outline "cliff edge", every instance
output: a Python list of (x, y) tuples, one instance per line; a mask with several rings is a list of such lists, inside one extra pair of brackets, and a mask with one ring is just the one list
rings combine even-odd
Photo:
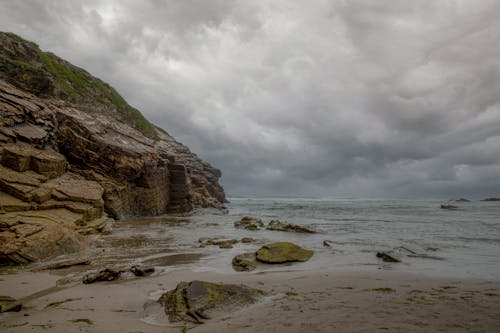
[(148, 122), (139, 111), (132, 107), (110, 86), (81, 69), (50, 53), (42, 52), (37, 45), (13, 34), (0, 32), (0, 264), (26, 263), (81, 248), (84, 240), (83, 235), (109, 230), (110, 218), (119, 219), (135, 216), (157, 215), (169, 212), (186, 212), (199, 207), (224, 208), (225, 198), (224, 190), (219, 183), (220, 171), (201, 159), (167, 133)]

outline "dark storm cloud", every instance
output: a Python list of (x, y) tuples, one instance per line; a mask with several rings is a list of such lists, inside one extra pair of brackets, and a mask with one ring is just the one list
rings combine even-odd
[(147, 116), (223, 171), (223, 182), (229, 194), (359, 196), (476, 196), (497, 195), (500, 188), (500, 68), (500, 4), (496, 1), (232, 1), (0, 1), (0, 28), (20, 34), (108, 81)]

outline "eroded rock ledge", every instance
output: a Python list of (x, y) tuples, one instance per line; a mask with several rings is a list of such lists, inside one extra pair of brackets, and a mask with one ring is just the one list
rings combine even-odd
[[(68, 100), (61, 100), (59, 95), (42, 94), (34, 95), (24, 90), (27, 80), (15, 85), (17, 77), (23, 78), (31, 72), (19, 73), (30, 67), (18, 59), (8, 60), (9, 71), (4, 71), (5, 56), (14, 57), (20, 52), (26, 56), (22, 61), (30, 61), (26, 49), (32, 47), (28, 42), (0, 33), (0, 54), (3, 58), (0, 71), (0, 264), (26, 263), (81, 248), (84, 241), (83, 235), (106, 231), (112, 220), (136, 216), (157, 215), (168, 212), (186, 212), (198, 207), (224, 208), (225, 194), (219, 183), (220, 171), (205, 162), (162, 130), (157, 130), (152, 139), (117, 117), (116, 111), (107, 113), (97, 101), (96, 110), (91, 110), (89, 102), (91, 95), (87, 94), (85, 108)], [(88, 76), (94, 82), (102, 82), (80, 69), (71, 67), (75, 74)], [(38, 74), (48, 75), (40, 64)], [(60, 78), (47, 76), (47, 80), (57, 82)]]

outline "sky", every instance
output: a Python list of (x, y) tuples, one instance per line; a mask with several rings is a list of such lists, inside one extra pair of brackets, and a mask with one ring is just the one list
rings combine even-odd
[(148, 118), (222, 171), (222, 183), (228, 195), (407, 198), (500, 197), (500, 1), (440, 0), (388, 1), (258, 0), (138, 0), (102, 1), (0, 0), (0, 30), (13, 32), (38, 43), (43, 50), (51, 51), (109, 83)]

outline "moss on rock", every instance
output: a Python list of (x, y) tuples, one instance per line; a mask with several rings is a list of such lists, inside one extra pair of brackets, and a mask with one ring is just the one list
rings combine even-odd
[(193, 281), (189, 282), (182, 282), (177, 285), (176, 289), (169, 291), (160, 297), (159, 302), (164, 305), (165, 311), (171, 322), (184, 321), (198, 323), (202, 323), (204, 319), (210, 319), (213, 315), (226, 312), (245, 305), (251, 304), (257, 301), (260, 296), (265, 295), (262, 291), (243, 285), (221, 284), (202, 281)]
[(37, 44), (26, 40), (12, 33), (0, 32), (0, 78), (22, 89), (41, 97), (55, 97), (69, 101), (87, 109), (101, 110), (105, 113), (114, 114), (126, 123), (151, 139), (158, 140), (159, 136), (155, 127), (136, 109), (128, 104), (118, 92), (108, 84), (93, 76), (83, 69), (73, 65), (51, 53), (42, 51)]
[(313, 255), (315, 251), (304, 249), (292, 243), (288, 242), (276, 242), (262, 246), (256, 253), (256, 259), (261, 262), (273, 264), (300, 261), (302, 262), (310, 259)]

